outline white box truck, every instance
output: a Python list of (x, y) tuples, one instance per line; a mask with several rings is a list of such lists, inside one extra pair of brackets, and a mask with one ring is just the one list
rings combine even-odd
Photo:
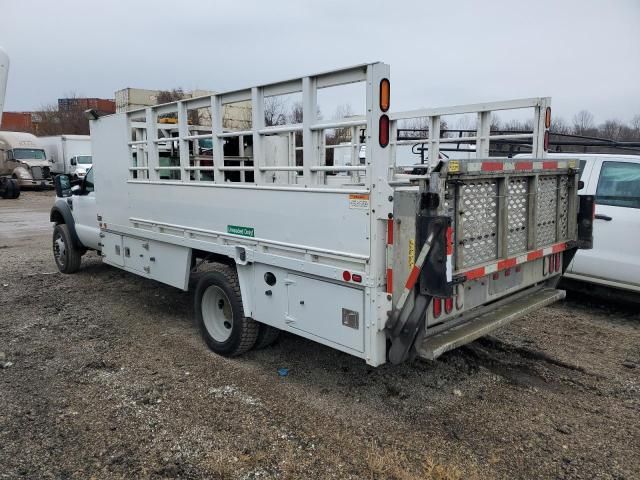
[[(222, 355), (236, 355), (268, 344), (283, 330), (362, 358), (372, 366), (419, 357), (432, 359), (565, 296), (555, 285), (579, 246), (590, 248), (593, 197), (578, 197), (578, 163), (570, 159), (549, 160), (545, 157), (551, 116), (548, 97), (453, 107), (394, 112), (390, 111), (390, 66), (374, 63), (102, 117), (90, 123), (94, 165), (80, 186), (70, 188), (68, 176), (56, 177), (57, 198), (52, 210), (54, 260), (63, 273), (78, 271), (84, 250), (99, 250), (105, 264), (185, 290), (196, 280), (194, 297), (196, 321), (209, 348)], [(532, 141), (534, 158), (520, 161), (510, 158), (489, 158), (489, 142), (502, 136), (489, 133), (492, 112), (521, 109), (533, 114), (534, 132), (517, 136)], [(357, 82), (364, 83), (366, 115), (330, 121), (317, 119), (318, 90)], [(397, 139), (398, 123), (424, 117), (430, 126), (427, 138), (410, 140), (428, 143), (428, 164), (411, 174), (396, 166), (396, 152), (410, 141)], [(443, 158), (439, 145), (456, 141), (440, 134), (441, 117), (469, 113), (477, 115), (477, 132), (466, 140), (475, 142), (475, 156), (465, 159)], [(265, 127), (265, 96), (301, 94), (304, 114), (301, 123)], [(327, 165), (327, 135), (338, 129), (351, 129), (352, 160), (341, 165)], [(223, 105), (250, 100), (252, 113), (250, 129), (230, 131), (223, 129)], [(206, 110), (209, 123), (201, 125), (191, 120), (193, 110)], [(232, 151), (231, 146), (246, 145), (250, 139), (252, 150)], [(177, 121), (169, 125), (158, 121), (169, 116)]]
[(59, 135), (57, 136), (51, 136), (39, 137), (40, 144), (44, 147), (50, 167), (52, 174), (67, 174), (73, 179), (80, 179), (84, 177), (92, 165), (91, 146), (90, 135)]

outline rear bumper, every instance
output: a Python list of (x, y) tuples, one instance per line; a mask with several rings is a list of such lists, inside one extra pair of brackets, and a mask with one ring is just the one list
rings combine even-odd
[(432, 360), (448, 351), (471, 342), (529, 313), (562, 299), (567, 295), (565, 291), (552, 288), (534, 287), (513, 298), (507, 298), (497, 304), (492, 304), (483, 309), (477, 315), (462, 323), (445, 330), (441, 330), (430, 336), (428, 328), (425, 337), (421, 344), (417, 346), (418, 355), (424, 358)]

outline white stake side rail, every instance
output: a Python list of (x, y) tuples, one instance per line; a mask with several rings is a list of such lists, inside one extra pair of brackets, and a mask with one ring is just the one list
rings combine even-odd
[[(440, 137), (441, 116), (474, 113), (478, 115), (477, 134), (464, 140), (476, 142), (476, 159), (487, 159), (491, 140), (509, 138), (532, 138), (534, 157), (544, 158), (545, 110), (549, 103), (548, 98), (540, 98), (443, 108), (415, 110), (397, 113), (383, 112), (380, 105), (381, 79), (390, 79), (390, 66), (380, 63), (372, 63), (286, 81), (165, 104), (127, 113), (129, 164), (129, 184), (156, 184), (218, 188), (237, 190), (269, 190), (366, 195), (368, 199), (368, 247), (364, 253), (321, 248), (300, 242), (286, 242), (267, 237), (245, 238), (222, 231), (179, 223), (174, 219), (128, 217), (129, 225), (122, 224), (119, 232), (136, 235), (141, 229), (149, 232), (150, 238), (164, 241), (166, 232), (181, 237), (180, 243), (191, 248), (203, 248), (203, 238), (220, 246), (220, 251), (229, 251), (234, 243), (251, 247), (240, 266), (250, 261), (272, 262), (282, 267), (336, 280), (346, 264), (365, 274), (361, 286), (365, 295), (364, 318), (365, 335), (364, 352), (357, 354), (373, 366), (386, 362), (386, 337), (384, 326), (392, 306), (391, 295), (387, 293), (388, 243), (388, 225), (393, 212), (393, 185), (426, 176), (405, 175), (396, 171), (395, 156), (397, 147), (407, 143), (416, 143), (422, 140), (397, 141), (398, 121), (423, 117), (429, 121), (428, 152), (429, 166), (438, 162), (440, 143), (461, 141)], [(317, 91), (321, 89), (358, 82), (366, 82), (366, 116), (331, 121), (317, 120)], [(302, 92), (303, 123), (265, 127), (264, 99), (269, 96), (294, 94)], [(534, 108), (534, 130), (532, 134), (512, 135), (491, 135), (489, 129), (492, 111)], [(352, 165), (325, 165), (325, 150), (337, 147), (325, 144), (326, 130), (351, 129)], [(223, 112), (225, 107), (240, 102), (251, 102), (251, 124), (249, 128), (232, 131), (223, 129)], [(273, 135), (289, 135), (289, 165), (271, 165), (265, 151), (265, 138)], [(160, 165), (160, 151), (177, 145), (179, 164)], [(240, 157), (224, 156), (224, 139), (239, 138)], [(213, 154), (204, 159), (195, 152), (198, 141), (212, 139)], [(386, 114), (389, 120), (389, 145), (383, 146), (379, 143), (381, 119)], [(361, 145), (357, 131), (365, 127), (366, 158), (363, 165), (357, 159)], [(209, 121), (190, 123), (190, 111), (206, 110)], [(295, 135), (302, 133), (302, 165), (297, 164)], [(245, 155), (243, 137), (252, 137), (253, 155)], [(224, 177), (230, 172), (241, 172), (237, 180), (230, 182)], [(328, 175), (345, 172), (338, 182), (328, 180)], [(163, 116), (177, 119), (173, 124), (158, 123)], [(248, 173), (253, 173), (253, 182), (245, 181)], [(247, 286), (240, 278), (244, 298)], [(282, 205), (283, 209), (295, 209), (295, 205)], [(293, 260), (282, 260), (286, 251)], [(277, 171), (289, 174), (276, 177)], [(168, 172), (175, 172), (167, 178), (162, 177)], [(335, 343), (330, 345), (348, 352)], [(192, 156), (188, 143), (192, 142)], [(236, 160), (238, 165), (227, 165)]]

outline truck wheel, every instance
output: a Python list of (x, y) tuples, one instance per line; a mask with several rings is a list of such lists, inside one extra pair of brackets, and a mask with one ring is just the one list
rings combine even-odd
[(6, 197), (12, 199), (17, 199), (20, 195), (20, 189), (19, 185), (16, 180), (12, 178), (13, 179), (9, 179), (7, 183), (8, 183), (7, 187), (10, 192), (11, 192), (9, 196)]
[(279, 338), (280, 330), (265, 324), (260, 323), (257, 337), (254, 349), (262, 349), (267, 347), (271, 345)]
[(205, 341), (211, 350), (221, 355), (228, 356), (237, 356), (249, 350), (254, 346), (258, 333), (258, 324), (250, 318), (245, 317), (237, 274), (232, 267), (220, 264), (213, 270), (203, 274), (198, 283), (195, 294), (195, 309), (196, 321)]
[(58, 268), (61, 273), (69, 274), (74, 273), (79, 270), (81, 262), (81, 252), (73, 245), (67, 224), (58, 224), (54, 227), (53, 236), (53, 252), (55, 261)]

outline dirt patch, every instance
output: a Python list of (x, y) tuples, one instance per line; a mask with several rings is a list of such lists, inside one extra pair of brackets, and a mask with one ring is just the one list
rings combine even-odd
[[(251, 479), (274, 478), (636, 478), (640, 477), (640, 319), (636, 312), (607, 305), (596, 307), (571, 300), (530, 315), (493, 335), (442, 356), (438, 361), (372, 368), (360, 360), (291, 335), (284, 335), (275, 346), (234, 359), (222, 358), (208, 351), (192, 324), (192, 295), (103, 265), (97, 255), (86, 255), (81, 272), (71, 276), (57, 275), (50, 251), (50, 233), (41, 228), (22, 228), (19, 239), (4, 234), (0, 240), (0, 304), (0, 351), (4, 353), (0, 375), (0, 478), (218, 478)], [(27, 193), (19, 199), (22, 208), (46, 214), (51, 197)], [(277, 376), (281, 366), (290, 369), (287, 378)], [(11, 201), (0, 202), (0, 217)]]

